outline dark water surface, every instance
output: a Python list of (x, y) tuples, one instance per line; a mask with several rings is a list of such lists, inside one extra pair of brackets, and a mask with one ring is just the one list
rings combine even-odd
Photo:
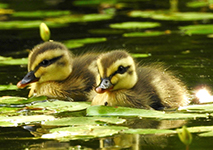
[[(163, 26), (154, 29), (159, 31), (171, 30), (172, 34), (153, 37), (131, 37), (126, 38), (119, 34), (114, 35), (110, 34), (93, 34), (88, 31), (92, 29), (108, 29), (111, 23), (130, 21), (156, 21), (151, 19), (133, 18), (128, 17), (124, 14), (130, 10), (139, 9), (170, 9), (169, 1), (157, 1), (153, 0), (141, 1), (137, 1), (132, 1), (131, 6), (117, 13), (113, 19), (104, 21), (87, 22), (79, 23), (70, 23), (68, 27), (58, 28), (51, 28), (51, 39), (62, 42), (69, 39), (77, 39), (89, 37), (107, 37), (107, 41), (102, 43), (88, 44), (83, 47), (72, 49), (73, 53), (77, 54), (88, 51), (106, 51), (116, 49), (125, 49), (132, 53), (150, 53), (151, 57), (140, 59), (137, 61), (148, 62), (163, 62), (177, 73), (178, 77), (185, 82), (189, 90), (193, 93), (194, 89), (202, 86), (206, 86), (213, 90), (213, 79), (212, 74), (213, 56), (212, 47), (213, 39), (209, 38), (205, 35), (194, 35), (190, 36), (180, 33), (178, 26), (194, 24), (192, 21), (187, 22), (167, 21), (159, 21)], [(33, 150), (42, 149), (100, 149), (160, 149), (168, 149), (186, 149), (177, 136), (161, 135), (157, 136), (153, 135), (117, 135), (113, 137), (92, 140), (90, 141), (72, 141), (65, 143), (60, 143), (55, 141), (41, 140), (27, 140), (26, 137), (34, 136), (22, 128), (0, 128), (0, 149), (29, 149)], [(42, 42), (40, 38), (38, 29), (20, 29), (18, 30), (0, 30), (0, 55), (4, 56), (18, 58), (27, 57), (28, 53), (27, 49), (31, 49), (35, 45)], [(1, 0), (0, 2), (4, 2), (9, 4), (9, 8), (18, 11), (49, 10), (70, 10), (76, 13), (97, 13), (97, 7), (74, 6), (71, 0), (52, 1), (58, 4), (50, 3), (51, 1), (11, 1)], [(0, 66), (0, 85), (15, 84), (26, 74), (27, 70), (25, 65), (22, 66), (19, 65), (15, 66)], [(128, 125), (134, 128), (165, 128), (162, 126), (168, 126), (169, 122), (135, 119), (131, 119), (132, 124)], [(197, 150), (208, 150), (212, 149), (212, 137), (208, 137), (203, 138), (193, 135), (193, 142), (190, 149)], [(190, 120), (185, 124), (189, 126), (213, 125), (212, 118), (205, 119)], [(0, 96), (10, 95), (11, 96), (27, 96), (28, 89), (13, 91), (6, 91), (0, 92)], [(179, 11), (197, 11), (200, 9), (190, 9), (185, 6), (185, 0), (179, 1)], [(180, 120), (172, 123), (171, 128), (175, 128), (186, 122)], [(19, 18), (11, 18), (8, 14), (9, 20), (17, 19)], [(113, 147), (116, 144), (123, 148)], [(190, 51), (190, 53), (182, 54), (186, 51)], [(210, 19), (208, 23), (213, 23)], [(20, 140), (17, 138), (23, 138)]]

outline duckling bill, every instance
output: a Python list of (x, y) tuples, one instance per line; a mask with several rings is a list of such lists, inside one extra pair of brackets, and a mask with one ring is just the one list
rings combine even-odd
[(97, 63), (98, 71), (99, 73), (96, 80), (97, 84), (95, 90), (98, 94), (94, 97), (92, 101), (92, 105), (122, 106), (140, 108), (150, 109), (154, 109), (158, 110), (166, 108), (174, 108), (188, 104), (188, 93), (185, 87), (182, 82), (175, 77), (169, 72), (165, 72), (164, 68), (158, 65), (138, 66), (130, 55), (130, 54), (125, 51), (121, 50), (116, 50), (103, 54), (98, 58)]
[(29, 97), (34, 96), (42, 96), (40, 95), (46, 96), (50, 98), (64, 99), (69, 100), (83, 101), (88, 100), (91, 92), (95, 83), (95, 76), (97, 71), (95, 65), (96, 60), (97, 56), (96, 54), (87, 54), (80, 56), (74, 57), (70, 51), (62, 43), (56, 42), (45, 42), (34, 47), (29, 55), (28, 60), (28, 72), (22, 80), (17, 83), (17, 88), (23, 88), (28, 85), (30, 85)]

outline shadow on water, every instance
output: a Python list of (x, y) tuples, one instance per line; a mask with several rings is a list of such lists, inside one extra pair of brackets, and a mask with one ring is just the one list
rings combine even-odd
[[(83, 47), (72, 49), (73, 53), (77, 54), (88, 51), (108, 51), (114, 49), (125, 49), (133, 53), (150, 53), (152, 57), (140, 58), (136, 59), (141, 62), (162, 62), (177, 74), (180, 79), (184, 81), (193, 94), (194, 89), (205, 86), (213, 90), (212, 71), (212, 39), (208, 38), (204, 35), (194, 35), (192, 36), (184, 35), (178, 30), (178, 26), (188, 25), (193, 22), (159, 21), (163, 25), (155, 30), (172, 30), (172, 34), (153, 37), (122, 37), (122, 34), (95, 34), (88, 31), (94, 29), (108, 29), (109, 24), (114, 23), (128, 21), (153, 21), (155, 20), (144, 18), (130, 18), (123, 14), (132, 9), (170, 9), (169, 2), (151, 1), (135, 1), (131, 3), (131, 7), (127, 7), (110, 20), (90, 22), (72, 23), (65, 27), (57, 28), (51, 28), (52, 39), (58, 41), (63, 41), (69, 39), (74, 39), (90, 37), (107, 37), (107, 41), (102, 43), (88, 44)], [(2, 149), (27, 149), (31, 150), (44, 149), (117, 149), (160, 149), (185, 149), (184, 145), (179, 140), (177, 135), (171, 134), (148, 135), (138, 134), (120, 134), (110, 137), (97, 138), (89, 141), (79, 140), (72, 140), (69, 142), (60, 142), (53, 140), (43, 140), (37, 139), (33, 140), (29, 140), (33, 135), (38, 136), (41, 128), (39, 125), (32, 128), (34, 129), (26, 130), (20, 127), (15, 128), (11, 127), (7, 128), (0, 128), (0, 145)], [(0, 56), (18, 58), (27, 57), (28, 53), (28, 49), (30, 49), (37, 44), (42, 42), (37, 28), (32, 29), (0, 30)], [(24, 1), (15, 2), (2, 0), (2, 2), (9, 4), (9, 8), (18, 11), (49, 10), (70, 10), (77, 13), (97, 13), (97, 7), (74, 6), (72, 1), (67, 0), (63, 1), (48, 1), (50, 0), (31, 1), (29, 4)], [(168, 129), (175, 129), (184, 125), (191, 126), (195, 125), (199, 126), (212, 124), (211, 118), (194, 120), (154, 120), (134, 118), (128, 118), (125, 126), (135, 129), (141, 128)], [(20, 66), (0, 66), (0, 85), (16, 84), (27, 72), (26, 65)], [(203, 149), (207, 150), (212, 148), (212, 137), (201, 138), (194, 134), (194, 140), (191, 149)], [(0, 96), (10, 95), (11, 96), (21, 96), (26, 97), (28, 92), (27, 88), (20, 90), (8, 90), (0, 92)], [(193, 11), (185, 6), (185, 0), (179, 1), (179, 10), (184, 11)], [(11, 18), (8, 14), (5, 18)], [(209, 20), (209, 24), (213, 21)], [(18, 20), (18, 17), (13, 19)]]

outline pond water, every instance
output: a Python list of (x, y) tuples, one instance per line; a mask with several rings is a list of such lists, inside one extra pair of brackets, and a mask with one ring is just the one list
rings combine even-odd
[[(72, 48), (71, 51), (76, 54), (83, 53), (89, 51), (107, 51), (117, 49), (125, 49), (132, 53), (136, 53), (149, 54), (149, 57), (139, 58), (135, 58), (139, 61), (144, 62), (163, 62), (185, 83), (192, 94), (198, 89), (202, 87), (206, 87), (211, 91), (213, 88), (212, 68), (213, 62), (212, 60), (213, 56), (212, 47), (213, 39), (208, 37), (207, 34), (194, 34), (188, 35), (179, 29), (180, 26), (203, 24), (211, 24), (213, 20), (209, 19), (201, 19), (190, 21), (164, 20), (158, 20), (150, 18), (131, 17), (126, 14), (133, 10), (167, 10), (171, 9), (170, 1), (140, 0), (129, 1), (124, 0), (122, 1), (113, 1), (112, 7), (112, 11), (116, 11), (113, 17), (110, 19), (95, 21), (68, 22), (65, 26), (55, 28), (50, 26), (52, 40), (64, 42), (68, 40), (89, 38), (106, 37), (106, 41), (102, 42), (86, 44), (80, 47)], [(71, 140), (68, 142), (59, 142), (55, 140), (31, 139), (37, 134), (30, 129), (21, 127), (0, 127), (0, 143), (1, 149), (28, 149), (32, 150), (39, 149), (130, 149), (153, 149), (157, 150), (170, 149), (185, 149), (185, 147), (180, 141), (177, 134), (159, 134), (161, 135), (150, 134), (146, 135), (142, 134), (121, 134), (88, 140)], [(39, 34), (39, 30), (37, 27), (29, 28), (20, 28), (2, 29), (0, 26), (0, 56), (18, 58), (26, 58), (30, 49), (42, 41)], [(38, 10), (51, 11), (67, 10), (75, 14), (99, 14), (101, 5), (97, 4), (78, 5), (78, 3), (86, 4), (86, 1), (53, 0), (44, 0), (25, 2), (27, 1), (8, 1), (0, 0), (5, 4), (7, 4), (7, 8), (16, 12), (27, 11), (34, 11)], [(211, 117), (198, 119), (170, 120), (165, 120), (143, 119), (136, 117), (126, 117), (127, 122), (124, 126), (135, 129), (153, 128), (156, 129), (175, 129), (180, 127), (185, 124), (187, 127), (198, 126), (211, 126), (213, 123)], [(26, 64), (21, 65), (0, 65), (0, 85), (16, 84), (27, 72)], [(109, 25), (113, 23), (120, 23), (123, 22), (158, 22), (162, 25), (154, 28), (142, 29), (137, 28), (133, 29), (110, 29)], [(212, 136), (208, 137), (201, 137), (193, 133), (193, 141), (189, 148), (194, 150), (199, 149), (212, 149)], [(146, 32), (149, 31), (161, 31), (169, 33), (164, 35), (143, 37), (125, 37), (121, 35), (126, 32)], [(187, 7), (186, 3), (191, 1), (181, 0), (178, 1), (172, 0), (178, 3), (178, 10), (181, 12), (188, 12), (192, 11), (196, 12), (211, 11), (208, 7), (194, 8)], [(25, 20), (44, 20), (51, 17), (28, 17), (14, 16), (10, 14), (0, 15), (0, 20), (4, 21)], [(0, 96), (16, 96), (27, 97), (28, 91), (27, 89), (17, 90), (5, 90), (0, 92)], [(126, 4), (121, 8), (117, 10), (117, 3)]]

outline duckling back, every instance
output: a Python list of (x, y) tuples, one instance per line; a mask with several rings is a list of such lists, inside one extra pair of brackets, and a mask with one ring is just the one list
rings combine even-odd
[[(165, 108), (172, 108), (187, 105), (188, 103), (188, 93), (183, 83), (169, 72), (165, 71), (163, 67), (159, 65), (144, 65), (140, 66), (136, 65), (132, 57), (126, 52), (121, 50), (109, 52), (103, 55), (98, 59), (97, 64), (99, 71), (99, 75), (97, 80), (97, 84), (96, 91), (98, 93), (94, 98), (91, 105), (123, 106), (150, 109), (150, 108), (159, 110)], [(115, 56), (118, 55), (118, 57)], [(114, 58), (114, 60), (111, 59)]]

